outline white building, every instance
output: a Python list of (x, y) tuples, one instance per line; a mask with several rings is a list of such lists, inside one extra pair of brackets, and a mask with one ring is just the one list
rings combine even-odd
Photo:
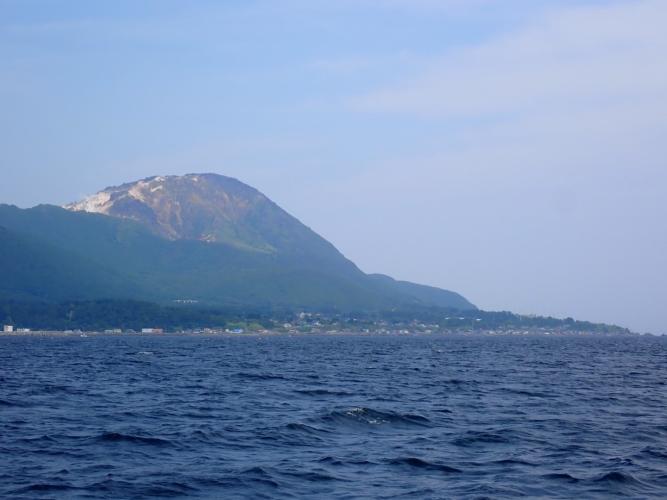
[(14, 327), (11, 325), (4, 325), (3, 330), (4, 333), (11, 333), (14, 331)]
[(164, 332), (162, 328), (142, 328), (141, 331), (141, 333), (160, 333), (160, 334)]

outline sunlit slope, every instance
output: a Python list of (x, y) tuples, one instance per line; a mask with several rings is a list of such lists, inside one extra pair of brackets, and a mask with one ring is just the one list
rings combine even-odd
[[(52, 299), (125, 297), (162, 302), (193, 300), (203, 304), (249, 307), (275, 307), (316, 309), (369, 310), (401, 306), (435, 306), (465, 309), (474, 307), (458, 294), (365, 274), (328, 242), (252, 188), (224, 177), (199, 175), (141, 181), (145, 186), (128, 201), (128, 193), (137, 187), (133, 184), (109, 190), (123, 195), (98, 195), (66, 209), (45, 205), (25, 210), (5, 205), (0, 205), (0, 223), (16, 241), (16, 250), (3, 253), (4, 294)], [(27, 245), (32, 250), (22, 252), (17, 245)], [(143, 191), (161, 194), (153, 199)]]

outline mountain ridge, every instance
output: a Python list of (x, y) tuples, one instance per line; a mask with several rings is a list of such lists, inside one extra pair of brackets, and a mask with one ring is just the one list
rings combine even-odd
[[(128, 298), (165, 303), (185, 299), (213, 305), (284, 307), (316, 309), (374, 310), (406, 306), (432, 306), (459, 309), (477, 309), (471, 303), (455, 292), (366, 275), (331, 244), (255, 189), (236, 180), (215, 174), (189, 174), (185, 176), (158, 176), (105, 189), (92, 196), (63, 208), (46, 205), (25, 209), (0, 205), (0, 225), (8, 229), (7, 238), (28, 238), (34, 245), (58, 249), (51, 252), (68, 262), (79, 258), (88, 263), (88, 274), (115, 277), (106, 279)], [(35, 284), (29, 273), (22, 277), (15, 270), (12, 287), (0, 283), (0, 293), (6, 296), (31, 294), (36, 299), (48, 299), (49, 295), (37, 285), (28, 290), (20, 288), (23, 281)], [(90, 292), (88, 299), (108, 298), (101, 292)], [(6, 262), (20, 262), (20, 256), (5, 255)], [(78, 281), (76, 270), (66, 266), (74, 282)], [(36, 252), (42, 260), (48, 260), (48, 253)], [(56, 264), (45, 262), (44, 266), (53, 268)]]

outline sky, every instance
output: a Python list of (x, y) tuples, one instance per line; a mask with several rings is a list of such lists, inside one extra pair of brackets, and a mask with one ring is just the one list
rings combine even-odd
[(257, 188), (338, 247), (363, 270), (459, 291), (481, 308), (617, 323), (641, 332), (667, 333), (667, 12), (666, 0), (229, 0), (225, 1), (121, 0), (94, 3), (86, 0), (0, 0), (0, 202), (29, 207), (40, 203), (65, 204), (109, 186), (154, 175), (214, 172), (235, 177)]

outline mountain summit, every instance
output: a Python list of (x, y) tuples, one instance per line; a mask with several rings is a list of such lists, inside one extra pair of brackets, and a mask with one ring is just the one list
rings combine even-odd
[(171, 240), (196, 240), (229, 244), (241, 248), (265, 252), (288, 251), (317, 235), (257, 190), (233, 178), (215, 174), (188, 174), (183, 176), (156, 176), (114, 187), (109, 187), (81, 201), (65, 205), (68, 210), (102, 214), (136, 221), (147, 227), (155, 234)]
[(255, 189), (235, 179), (214, 174), (190, 174), (182, 176), (157, 176), (105, 189), (81, 201), (61, 207), (42, 205), (26, 210), (0, 204), (0, 296), (52, 301), (57, 300), (120, 298), (168, 303), (172, 301), (244, 308), (267, 308), (365, 311), (376, 311), (407, 307), (441, 307), (457, 309), (476, 309), (465, 298), (454, 292), (395, 280), (384, 275), (366, 275), (331, 244)]

